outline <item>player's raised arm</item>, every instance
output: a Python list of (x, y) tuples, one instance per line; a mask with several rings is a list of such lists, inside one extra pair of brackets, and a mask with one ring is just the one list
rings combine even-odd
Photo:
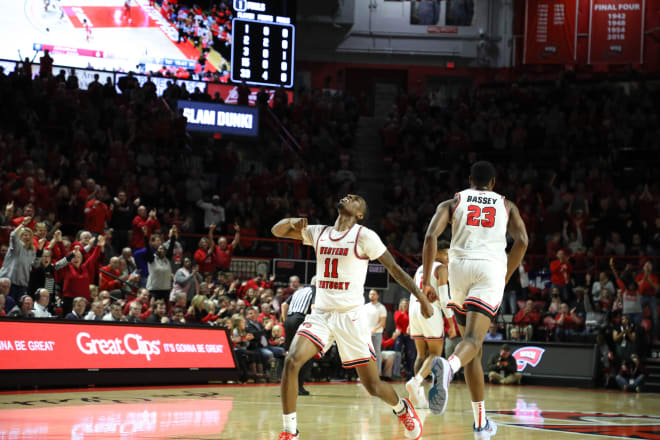
[(525, 254), (528, 244), (528, 237), (525, 225), (515, 204), (505, 199), (505, 204), (507, 205), (509, 212), (509, 220), (507, 228), (507, 232), (514, 239), (514, 243), (508, 255), (507, 264), (506, 282), (508, 282), (513, 273), (517, 270), (521, 263)]
[(306, 218), (286, 218), (281, 220), (270, 229), (273, 235), (279, 238), (287, 238), (299, 240), (303, 240), (302, 232), (307, 226), (308, 222)]
[(392, 277), (403, 287), (416, 297), (420, 302), (422, 315), (426, 318), (433, 316), (433, 309), (428, 299), (419, 289), (415, 284), (414, 280), (396, 263), (390, 252), (386, 250), (378, 259), (380, 263), (384, 265)]
[(451, 207), (455, 205), (456, 199), (450, 199), (439, 204), (433, 217), (430, 222), (425, 235), (423, 247), (423, 280), (424, 292), (426, 295), (428, 290), (432, 290), (430, 284), (432, 267), (436, 257), (438, 237), (443, 233), (450, 219)]

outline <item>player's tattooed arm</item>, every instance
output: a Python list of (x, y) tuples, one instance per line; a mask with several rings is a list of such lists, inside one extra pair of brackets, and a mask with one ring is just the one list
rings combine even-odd
[(508, 255), (506, 281), (507, 283), (515, 271), (517, 271), (524, 257), (528, 244), (528, 237), (525, 225), (515, 204), (508, 200), (504, 200), (509, 212), (509, 220), (507, 228), (508, 233), (514, 240), (513, 246), (511, 248)]
[(276, 224), (272, 227), (271, 231), (274, 236), (281, 238), (287, 238), (299, 240), (303, 240), (302, 231), (306, 228), (308, 223), (306, 218), (286, 218), (281, 220)]
[(414, 281), (396, 262), (389, 251), (386, 250), (379, 258), (379, 262), (385, 266), (391, 276), (403, 287), (407, 290), (419, 300), (421, 304), (421, 310), (424, 317), (428, 318), (433, 315), (433, 310), (426, 296), (419, 290)]
[(458, 199), (451, 199), (443, 202), (438, 205), (436, 211), (427, 228), (424, 240), (423, 249), (423, 289), (425, 294), (433, 293), (430, 284), (432, 267), (436, 257), (437, 249), (437, 241), (439, 236), (443, 233), (451, 219), (451, 212)]

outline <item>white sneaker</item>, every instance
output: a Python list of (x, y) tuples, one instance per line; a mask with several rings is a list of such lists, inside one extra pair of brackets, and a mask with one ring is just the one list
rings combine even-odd
[(475, 440), (487, 440), (495, 436), (497, 431), (497, 424), (491, 420), (487, 419), (487, 423), (484, 427), (476, 429), (473, 424), (473, 428), (474, 436)]
[(422, 424), (412, 404), (409, 399), (403, 398), (402, 399), (405, 403), (406, 407), (406, 411), (402, 414), (397, 416), (399, 420), (403, 425), (405, 429), (405, 438), (412, 440), (417, 440), (421, 438), (422, 434)]
[(418, 385), (416, 380), (413, 376), (406, 384), (406, 389), (409, 394), (409, 398), (414, 404), (417, 409), (428, 409), (428, 403), (426, 398), (424, 389), (422, 385)]
[(416, 408), (419, 409), (428, 409), (429, 407), (428, 400), (427, 400), (425, 391), (423, 385), (419, 385), (417, 390), (416, 399)]
[(434, 414), (439, 415), (445, 411), (447, 405), (449, 389), (449, 385), (453, 376), (452, 370), (448, 361), (441, 357), (435, 357), (432, 363), (431, 370), (433, 377), (433, 384), (429, 391), (429, 407)]

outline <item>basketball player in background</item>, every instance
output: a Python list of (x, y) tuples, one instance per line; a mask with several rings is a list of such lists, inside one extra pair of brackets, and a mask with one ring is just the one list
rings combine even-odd
[[(432, 268), (430, 285), (435, 290), (429, 298), (434, 309), (434, 315), (427, 319), (421, 314), (420, 303), (415, 297), (411, 298), (409, 310), (410, 328), (410, 334), (415, 344), (417, 351), (417, 357), (415, 363), (415, 374), (406, 384), (406, 388), (409, 393), (409, 397), (417, 408), (428, 408), (428, 404), (423, 387), (423, 381), (431, 372), (431, 365), (434, 358), (443, 355), (445, 318), (453, 320), (453, 311), (447, 307), (449, 302), (448, 279), (448, 258), (449, 242), (445, 240), (440, 240), (437, 245), (438, 249), (435, 261)], [(417, 269), (414, 278), (415, 284), (421, 289), (423, 285), (423, 265)], [(450, 324), (448, 332), (449, 338), (456, 337), (453, 323)]]
[(317, 225), (307, 225), (306, 218), (285, 218), (272, 227), (272, 233), (277, 237), (295, 239), (315, 248), (317, 261), (315, 309), (305, 319), (298, 330), (285, 361), (281, 385), (284, 429), (280, 435), (279, 440), (296, 440), (300, 438), (296, 426), (296, 400), (298, 392), (298, 373), (302, 365), (320, 351), (325, 352), (335, 340), (344, 368), (356, 368), (362, 384), (371, 395), (378, 397), (390, 405), (404, 427), (406, 439), (419, 439), (422, 434), (422, 425), (411, 402), (406, 398), (400, 398), (390, 385), (380, 381), (375, 354), (371, 345), (370, 330), (361, 322), (364, 287), (369, 260), (379, 260), (396, 281), (418, 298), (423, 316), (428, 317), (433, 316), (433, 309), (429, 301), (417, 287), (412, 279), (395, 261), (377, 234), (368, 228), (359, 225), (367, 213), (367, 204), (361, 196), (349, 194), (338, 203), (338, 216), (333, 226)]
[[(525, 226), (516, 206), (502, 196), (492, 191), (495, 185), (495, 168), (490, 162), (481, 161), (473, 164), (470, 175), (470, 188), (456, 194), (455, 198), (439, 204), (426, 232), (423, 249), (423, 290), (428, 296), (434, 293), (431, 275), (437, 252), (437, 239), (444, 231), (448, 223), (452, 223), (452, 238), (449, 253), (448, 276), (452, 291), (451, 299), (448, 306), (453, 309), (463, 338), (449, 358), (435, 357), (432, 363), (433, 385), (429, 392), (429, 408), (436, 414), (441, 414), (446, 408), (450, 381), (461, 366), (465, 367), (465, 376), (471, 396), (474, 419), (473, 428), (475, 439), (488, 439), (496, 434), (497, 428), (495, 423), (487, 419), (484, 401), (484, 375), (481, 362), (483, 341), (492, 320), (495, 316), (502, 300), (504, 287), (523, 259), (528, 242)], [(508, 256), (505, 250), (507, 245), (506, 232), (515, 240)]]

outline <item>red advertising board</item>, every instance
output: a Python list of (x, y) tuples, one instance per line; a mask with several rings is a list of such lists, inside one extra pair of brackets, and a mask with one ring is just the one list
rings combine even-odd
[(567, 64), (574, 63), (576, 59), (577, 41), (577, 22), (578, 0), (527, 0), (525, 18), (525, 37), (523, 62), (527, 64)]
[[(226, 104), (237, 104), (238, 100), (238, 86), (215, 83), (208, 83), (207, 92), (211, 97), (215, 97), (215, 93), (219, 93), (220, 96)], [(256, 105), (257, 94), (260, 89), (252, 87), (251, 89), (251, 93), (249, 97), (249, 105), (254, 106)], [(264, 89), (269, 95), (268, 105), (272, 108), (275, 91), (274, 89)], [(293, 99), (293, 92), (289, 91), (284, 91), (287, 95), (287, 100), (290, 104)]]
[(104, 325), (39, 322), (20, 322), (2, 321), (0, 325), (0, 370), (103, 369), (180, 368), (234, 368), (235, 364), (226, 331), (208, 328), (185, 328), (119, 325)]
[(589, 28), (588, 64), (615, 64), (642, 63), (643, 55), (644, 21), (645, 0), (591, 0)]

